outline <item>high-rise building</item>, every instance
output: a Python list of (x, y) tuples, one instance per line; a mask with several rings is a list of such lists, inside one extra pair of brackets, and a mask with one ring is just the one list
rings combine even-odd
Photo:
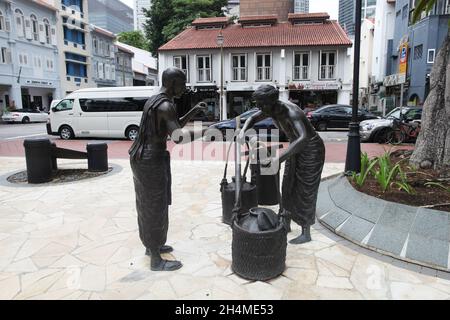
[(56, 0), (55, 5), (58, 10), (58, 19), (57, 26), (59, 57), (59, 68), (61, 84), (62, 97), (76, 90), (86, 88), (94, 87), (95, 85), (91, 76), (91, 50), (88, 9), (88, 0)]
[(90, 23), (96, 26), (107, 30), (115, 34), (123, 32), (132, 31), (134, 28), (134, 18), (133, 9), (128, 6), (119, 0), (88, 0), (89, 20)]
[(240, 0), (240, 16), (267, 15), (277, 15), (280, 21), (288, 21), (288, 14), (294, 12), (294, 0)]
[[(355, 32), (355, 0), (339, 0), (339, 22), (344, 29), (349, 35), (353, 35)], [(362, 0), (362, 19), (374, 19), (376, 12), (376, 0)]]
[(146, 21), (146, 17), (144, 12), (143, 9), (150, 9), (152, 4), (152, 0), (134, 0), (134, 29), (137, 30), (144, 31), (144, 25)]
[(294, 5), (294, 13), (309, 13), (309, 0), (295, 0)]

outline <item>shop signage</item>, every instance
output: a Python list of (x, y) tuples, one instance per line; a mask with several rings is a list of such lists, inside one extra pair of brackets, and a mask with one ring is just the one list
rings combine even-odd
[(194, 88), (197, 90), (195, 91), (200, 92), (217, 92), (218, 88), (215, 86), (198, 86)]
[(26, 80), (26, 84), (35, 85), (40, 85), (51, 86), (54, 84), (51, 82), (46, 81), (30, 80)]
[(339, 90), (341, 87), (339, 83), (333, 82), (324, 82), (326, 83), (318, 82), (309, 82), (307, 83), (290, 83), (288, 86), (289, 90), (311, 91), (328, 90)]
[(388, 87), (395, 86), (406, 83), (406, 74), (395, 74), (385, 77), (383, 84), (384, 86)]

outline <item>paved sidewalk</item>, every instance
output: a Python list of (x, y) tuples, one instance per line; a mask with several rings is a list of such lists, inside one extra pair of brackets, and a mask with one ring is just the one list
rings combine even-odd
[[(191, 144), (193, 150), (189, 157), (182, 158), (179, 154), (172, 152), (172, 159), (189, 160), (212, 160), (211, 155), (206, 151), (213, 146), (223, 146), (223, 150), (220, 157), (216, 156), (214, 160), (219, 161), (223, 161), (225, 157), (227, 144), (223, 143), (206, 143), (197, 141)], [(347, 143), (331, 142), (326, 142), (326, 162), (337, 163), (341, 163), (345, 162), (347, 149)], [(20, 157), (24, 156), (23, 138), (12, 140), (0, 141), (0, 157)], [(128, 151), (132, 143), (124, 140), (108, 140), (108, 154), (109, 158), (129, 159)], [(413, 149), (412, 145), (393, 146), (374, 143), (364, 143), (361, 146), (363, 152), (367, 152), (370, 157), (378, 156), (388, 151), (393, 151), (399, 149)], [(82, 151), (86, 151), (86, 145), (91, 142), (96, 142), (96, 140), (84, 140), (80, 139), (65, 141), (58, 138), (51, 138), (59, 147), (72, 149)], [(167, 148), (171, 151), (175, 148), (180, 148), (169, 140)], [(284, 142), (284, 149), (288, 144)]]
[[(219, 188), (223, 166), (221, 162), (172, 161), (174, 204), (170, 210), (169, 244), (174, 246), (173, 256), (185, 263), (183, 268), (173, 273), (157, 273), (149, 270), (149, 258), (144, 255), (144, 249), (138, 237), (132, 178), (128, 161), (115, 159), (110, 162), (123, 168), (104, 177), (63, 185), (19, 186), (0, 184), (0, 299), (264, 299), (450, 299), (450, 277), (446, 274), (398, 261), (358, 247), (338, 237), (317, 223), (312, 232), (313, 242), (299, 246), (288, 246), (287, 269), (281, 277), (268, 282), (248, 282), (234, 275), (230, 269), (231, 257), (231, 230), (221, 223), (221, 206)], [(0, 177), (26, 168), (24, 158), (4, 158), (0, 159)], [(326, 164), (324, 176), (343, 171), (343, 164)], [(60, 167), (86, 167), (85, 161), (60, 161)], [(299, 228), (295, 225), (291, 238), (299, 234)]]

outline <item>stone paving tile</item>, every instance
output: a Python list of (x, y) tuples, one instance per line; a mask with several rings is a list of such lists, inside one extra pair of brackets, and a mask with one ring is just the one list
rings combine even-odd
[(321, 217), (321, 221), (327, 225), (333, 230), (340, 226), (343, 223), (351, 216), (348, 212), (341, 209), (337, 207), (336, 207), (330, 211), (326, 215)]
[[(410, 268), (408, 264), (395, 264), (392, 259), (358, 247), (341, 238), (317, 223), (312, 230), (313, 242), (300, 246), (288, 246), (287, 268), (282, 276), (266, 282), (247, 281), (231, 271), (231, 229), (221, 224), (221, 207), (218, 183), (221, 178), (223, 163), (172, 162), (174, 194), (179, 194), (170, 210), (169, 242), (176, 250), (167, 259), (180, 259), (185, 266), (174, 273), (157, 273), (149, 270), (149, 260), (146, 256), (138, 235), (131, 172), (127, 160), (111, 160), (124, 168), (120, 172), (98, 179), (65, 185), (22, 188), (0, 186), (0, 212), (5, 213), (0, 220), (0, 299), (121, 299), (309, 299), (372, 299), (417, 298), (407, 290), (420, 290), (437, 299), (447, 299), (450, 289), (450, 280), (446, 279), (447, 273)], [(23, 159), (0, 158), (0, 176), (24, 166)], [(28, 202), (11, 206), (18, 197), (25, 199), (29, 194), (39, 201), (38, 205)], [(343, 170), (343, 165), (325, 165), (324, 175), (328, 175)], [(293, 233), (289, 235), (289, 239), (299, 234), (300, 228), (293, 223)], [(80, 161), (61, 161), (61, 165), (76, 166)], [(195, 188), (190, 187), (193, 175), (200, 177)], [(103, 188), (105, 184), (114, 188)], [(17, 196), (17, 190), (24, 191)]]
[(360, 218), (356, 216), (351, 216), (337, 231), (338, 234), (346, 235), (348, 237), (352, 240), (357, 242), (361, 242), (369, 233), (374, 227), (374, 224), (366, 220)]
[(399, 256), (403, 248), (409, 232), (415, 218), (417, 211), (417, 209), (407, 206), (389, 204), (385, 209), (373, 231), (368, 242), (368, 246), (378, 248), (387, 252), (391, 252)]
[(449, 242), (434, 238), (430, 238), (426, 237), (413, 233), (411, 233), (409, 237), (408, 242), (406, 253), (406, 258), (409, 258), (413, 260), (426, 262), (432, 265), (437, 266), (443, 268), (448, 268)]

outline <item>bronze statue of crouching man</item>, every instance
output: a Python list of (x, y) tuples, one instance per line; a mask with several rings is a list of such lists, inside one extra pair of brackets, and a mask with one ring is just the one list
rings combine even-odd
[(258, 122), (271, 117), (278, 128), (284, 132), (289, 140), (290, 144), (287, 150), (277, 158), (267, 161), (262, 165), (267, 166), (273, 165), (278, 168), (281, 163), (286, 162), (282, 188), (282, 205), (289, 218), (293, 220), (302, 227), (302, 234), (289, 242), (293, 244), (301, 244), (311, 241), (310, 227), (315, 223), (316, 206), (318, 191), (325, 159), (325, 149), (323, 141), (317, 133), (301, 109), (296, 105), (288, 101), (280, 101), (278, 89), (270, 85), (262, 85), (255, 92), (253, 96), (260, 111), (247, 119), (239, 138), (241, 142), (245, 137), (245, 132)]

